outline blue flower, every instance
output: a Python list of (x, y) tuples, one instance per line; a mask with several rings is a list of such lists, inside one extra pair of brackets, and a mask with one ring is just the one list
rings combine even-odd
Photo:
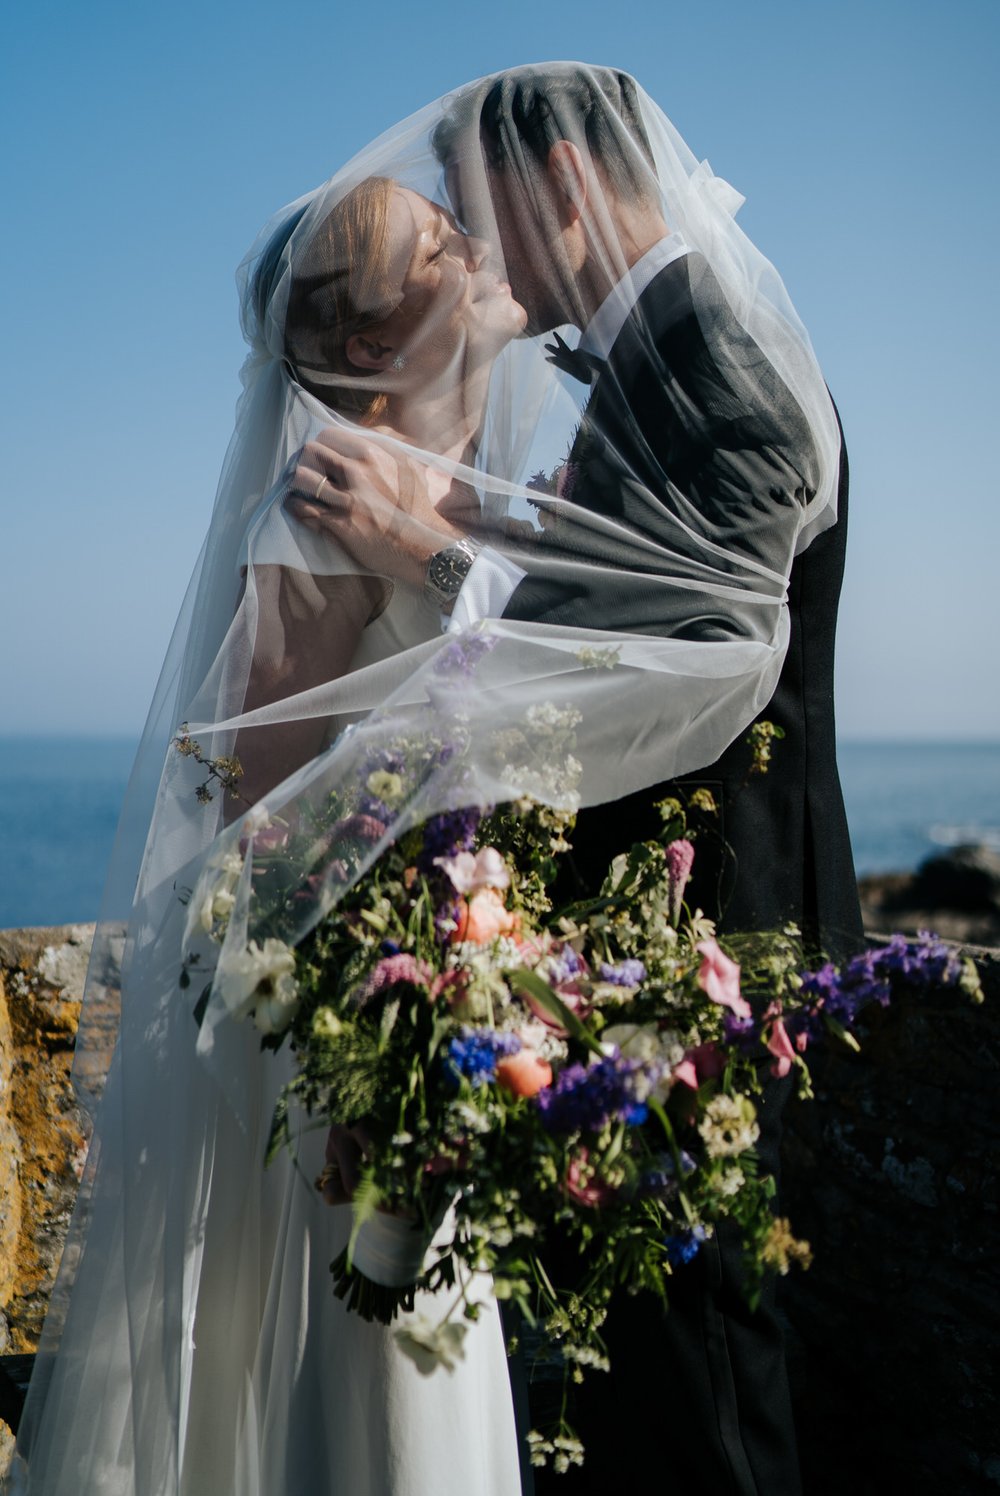
[(498, 1058), (516, 1053), (522, 1048), (522, 1042), (516, 1035), (492, 1030), (480, 1030), (464, 1027), (460, 1035), (449, 1040), (445, 1071), (446, 1078), (457, 1088), (462, 1078), (468, 1079), (474, 1087), (495, 1081)]
[(696, 1225), (679, 1233), (666, 1238), (664, 1244), (670, 1266), (679, 1266), (690, 1262), (697, 1254), (707, 1235), (705, 1228), (700, 1225)]
[[(671, 1198), (677, 1193), (678, 1183), (676, 1168), (672, 1154), (662, 1153), (656, 1159), (655, 1163), (643, 1172), (639, 1181), (638, 1190), (640, 1194), (653, 1196), (665, 1199)], [(697, 1163), (686, 1150), (681, 1150), (680, 1159), (682, 1178), (695, 1171)]]

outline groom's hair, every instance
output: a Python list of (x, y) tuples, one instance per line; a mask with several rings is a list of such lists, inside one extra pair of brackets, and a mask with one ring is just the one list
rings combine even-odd
[(483, 158), (491, 169), (544, 170), (553, 143), (566, 138), (586, 148), (613, 188), (625, 199), (648, 200), (656, 177), (653, 158), (641, 117), (637, 86), (632, 76), (616, 70), (573, 64), (552, 64), (519, 68), (480, 81), (457, 94), (431, 136), (434, 152), (445, 167), (469, 151), (469, 138), (477, 130)]

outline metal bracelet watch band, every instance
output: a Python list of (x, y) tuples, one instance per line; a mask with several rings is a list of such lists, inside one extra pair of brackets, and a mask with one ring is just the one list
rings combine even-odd
[(453, 603), (458, 594), (481, 547), (474, 541), (464, 538), (449, 545), (433, 555), (428, 563), (423, 589), (441, 608)]

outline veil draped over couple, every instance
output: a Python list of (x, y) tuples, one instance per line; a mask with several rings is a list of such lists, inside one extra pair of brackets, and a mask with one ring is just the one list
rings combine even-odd
[[(410, 788), (371, 853), (441, 809), (535, 799), (581, 809), (573, 850), (580, 888), (599, 886), (603, 857), (654, 831), (665, 782), (704, 775), (720, 789), (730, 858), (708, 872), (703, 907), (735, 929), (798, 920), (817, 942), (853, 933), (858, 922), (833, 751), (830, 669), (842, 553), (844, 479), (839, 423), (810, 344), (777, 273), (734, 223), (740, 196), (695, 156), (633, 78), (600, 67), (555, 64), (510, 70), (457, 90), (397, 126), (266, 225), (238, 272), (248, 355), (236, 423), (206, 538), (165, 663), (126, 798), (81, 1026), (77, 1071), (84, 1093), (102, 1091), (83, 1185), (27, 1403), (10, 1491), (58, 1496), (510, 1496), (527, 1489), (500, 1317), (489, 1293), (455, 1369), (424, 1377), (387, 1329), (353, 1317), (332, 1294), (328, 1266), (349, 1238), (351, 1210), (312, 1188), (331, 1141), (303, 1129), (297, 1157), (262, 1168), (272, 1105), (290, 1070), (232, 1010), (230, 980), (256, 931), (247, 877), (239, 883), (201, 1027), (179, 973), (200, 928), (193, 888), (276, 821), (296, 822), (398, 736), (442, 729), (462, 735), (460, 779), (437, 757)], [(736, 1310), (701, 1280), (678, 1310), (678, 1335), (719, 1343), (757, 1336), (743, 1367), (681, 1371), (661, 1325), (625, 1357), (645, 1380), (597, 1389), (606, 1409), (587, 1418), (588, 1443), (626, 1475), (632, 1445), (641, 1468), (663, 1430), (656, 1399), (691, 1408), (663, 1468), (684, 1471), (683, 1441), (697, 1445), (706, 1491), (783, 1490), (780, 1405), (786, 1393), (773, 1314), (739, 1309), (721, 1244), (719, 1280)], [(786, 731), (781, 766), (751, 812), (724, 798), (748, 729), (763, 710)], [(296, 872), (300, 938), (346, 891), (344, 868), (320, 845)], [(520, 758), (498, 751), (508, 729), (557, 713), (576, 723), (571, 772), (556, 768), (527, 729)], [(120, 1035), (105, 1078), (91, 1020), (123, 925)], [(239, 757), (237, 796), (198, 793), (205, 771), (170, 744), (182, 722), (210, 758)], [(333, 1147), (349, 1178), (349, 1138)]]

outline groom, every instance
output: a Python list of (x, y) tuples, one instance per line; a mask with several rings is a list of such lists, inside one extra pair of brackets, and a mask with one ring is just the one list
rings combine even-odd
[[(645, 183), (651, 159), (631, 78), (605, 70), (560, 65), (516, 70), (463, 92), (433, 138), (459, 216), (474, 233), (496, 225), (513, 294), (529, 312), (528, 332), (543, 333), (570, 322), (581, 329), (584, 360), (565, 359), (593, 384), (568, 466), (576, 474), (571, 503), (663, 540), (664, 511), (646, 486), (674, 474), (686, 494), (698, 494), (705, 533), (743, 513), (746, 554), (778, 565), (798, 504), (811, 496), (817, 465), (808, 425), (785, 386), (737, 323), (706, 264), (671, 233)], [(646, 1296), (618, 1301), (606, 1326), (614, 1371), (588, 1380), (576, 1416), (589, 1449), (585, 1469), (556, 1479), (564, 1494), (639, 1489), (660, 1468), (664, 1486), (695, 1496), (794, 1496), (800, 1487), (780, 1329), (770, 1297), (752, 1314), (739, 1295), (739, 1245), (722, 1230), (671, 1283), (671, 1312), (661, 1317)], [(796, 920), (808, 941), (829, 950), (858, 945), (861, 928), (852, 858), (836, 766), (833, 706), (833, 645), (846, 535), (847, 462), (842, 454), (837, 521), (793, 563), (790, 581), (791, 640), (778, 687), (764, 715), (784, 732), (772, 770), (744, 794), (749, 752), (740, 740), (691, 780), (711, 788), (722, 818), (715, 866), (699, 845), (702, 882), (694, 897), (728, 929), (768, 928)], [(663, 616), (662, 592), (640, 583), (595, 597), (543, 570), (527, 574), (504, 603), (504, 617), (652, 632), (680, 632), (677, 618)], [(594, 890), (614, 851), (658, 832), (657, 802), (675, 786), (662, 785), (580, 813), (574, 838), (577, 873), (584, 890)], [(776, 1175), (786, 1082), (767, 1080), (760, 1121), (762, 1166)], [(721, 369), (754, 369), (736, 412), (720, 397)], [(696, 613), (686, 636), (726, 637), (727, 620)], [(491, 202), (474, 197), (485, 175)]]
[[(443, 545), (442, 593), (455, 589), (463, 570), (480, 612), (546, 622), (708, 639), (730, 637), (746, 620), (722, 615), (717, 599), (700, 600), (634, 576), (616, 588), (613, 566), (561, 569), (544, 563), (560, 554), (598, 562), (605, 518), (677, 551), (670, 479), (698, 504), (684, 519), (704, 540), (724, 528), (728, 546), (784, 575), (798, 506), (811, 496), (818, 468), (809, 429), (788, 390), (732, 316), (709, 267), (670, 232), (648, 183), (652, 165), (632, 80), (620, 73), (562, 65), (514, 70), (461, 92), (433, 138), (458, 215), (470, 229), (501, 240), (507, 276), (536, 334), (570, 323), (581, 329), (582, 360), (557, 345), (554, 354), (592, 383), (581, 428), (570, 456), (572, 510), (582, 518), (541, 549), (541, 564), (491, 575), (488, 550), (471, 561)], [(671, 1279), (670, 1312), (663, 1317), (648, 1296), (617, 1301), (605, 1329), (615, 1371), (586, 1381), (575, 1417), (587, 1443), (587, 1464), (554, 1482), (563, 1495), (645, 1488), (653, 1471), (688, 1496), (794, 1496), (800, 1488), (781, 1335), (771, 1296), (752, 1314), (740, 1294), (740, 1245), (722, 1229)], [(792, 565), (789, 589), (791, 638), (778, 686), (763, 715), (784, 731), (771, 772), (744, 793), (749, 753), (741, 740), (687, 782), (708, 785), (720, 808), (719, 857), (697, 853), (702, 882), (692, 898), (731, 931), (798, 923), (809, 940), (831, 951), (857, 943), (861, 933), (852, 862), (835, 761), (832, 692), (834, 630), (844, 555), (848, 467), (842, 458), (838, 518)], [(581, 813), (574, 838), (577, 879), (582, 890), (598, 885), (610, 853), (660, 830), (655, 804), (676, 787), (664, 784)], [(762, 1167), (777, 1175), (780, 1117), (789, 1083), (767, 1080), (760, 1114)], [(363, 526), (365, 476), (359, 463), (348, 485), (341, 463), (338, 486), (350, 488), (355, 523)], [(736, 409), (723, 370), (742, 370)], [(558, 577), (596, 577), (598, 592)]]

